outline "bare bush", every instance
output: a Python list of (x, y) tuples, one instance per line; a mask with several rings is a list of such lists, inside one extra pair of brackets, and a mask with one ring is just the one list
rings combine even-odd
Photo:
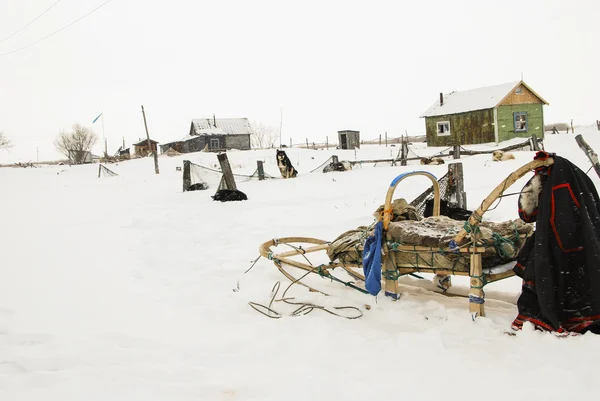
[(270, 148), (274, 147), (278, 140), (278, 136), (279, 136), (277, 128), (273, 126), (270, 126), (260, 122), (252, 122), (252, 126), (254, 133), (251, 139), (253, 148), (257, 148), (261, 149)]
[(0, 149), (8, 149), (12, 147), (12, 143), (1, 131), (0, 133)]
[(90, 156), (91, 150), (97, 140), (97, 135), (92, 130), (77, 123), (73, 125), (71, 132), (61, 131), (54, 142), (55, 148), (69, 159), (73, 164), (83, 164)]

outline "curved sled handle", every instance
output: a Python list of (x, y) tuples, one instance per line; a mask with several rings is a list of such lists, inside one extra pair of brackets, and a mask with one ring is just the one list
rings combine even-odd
[(392, 199), (395, 189), (399, 183), (407, 177), (420, 175), (428, 177), (432, 181), (433, 187), (434, 197), (433, 216), (440, 216), (440, 193), (439, 184), (436, 177), (432, 174), (426, 171), (416, 171), (404, 173), (396, 177), (391, 183), (386, 195), (383, 214), (383, 226), (384, 230), (387, 230), (392, 217), (392, 212), (391, 207)]
[[(482, 219), (483, 215), (496, 200), (511, 186), (519, 179), (529, 172), (538, 168), (552, 165), (555, 162), (553, 158), (547, 157), (549, 158), (534, 160), (522, 166), (512, 173), (495, 188), (483, 201), (477, 210), (475, 210), (468, 220), (468, 224), (472, 226), (477, 226)], [(459, 246), (466, 236), (468, 234), (463, 226), (450, 245), (451, 248)]]

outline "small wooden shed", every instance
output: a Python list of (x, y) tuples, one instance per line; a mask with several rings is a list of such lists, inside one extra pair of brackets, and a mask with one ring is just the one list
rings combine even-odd
[(157, 148), (158, 142), (151, 139), (150, 140), (151, 145), (149, 149), (148, 144), (148, 139), (145, 139), (141, 140), (137, 143), (133, 144), (134, 148), (136, 154), (142, 157), (145, 157), (155, 152), (157, 152)]
[(340, 149), (360, 149), (360, 132), (351, 130), (343, 130), (338, 132), (338, 141)]

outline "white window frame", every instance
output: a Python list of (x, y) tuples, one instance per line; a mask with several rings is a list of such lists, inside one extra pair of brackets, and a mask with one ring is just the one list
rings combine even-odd
[[(220, 142), (218, 138), (210, 138), (209, 143), (209, 149), (212, 150), (218, 150), (220, 147)], [(216, 143), (216, 146), (213, 145)]]
[[(451, 132), (450, 121), (440, 121), (438, 122), (437, 123), (437, 136), (450, 136), (451, 134)], [(442, 125), (447, 125), (448, 130), (446, 132), (440, 133), (440, 126)]]

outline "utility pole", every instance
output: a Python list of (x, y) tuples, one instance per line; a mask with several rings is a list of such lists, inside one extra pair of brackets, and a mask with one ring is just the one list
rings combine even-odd
[[(148, 131), (146, 117), (145, 112), (143, 104), (141, 107), (144, 121), (145, 129), (147, 137), (147, 142), (149, 151), (153, 150), (152, 149), (152, 146)], [(155, 174), (159, 174), (158, 157), (157, 153), (158, 149), (157, 149), (153, 152), (154, 156)]]
[(280, 109), (280, 120), (279, 135), (280, 143), (279, 147), (281, 150), (282, 146), (282, 120), (283, 112), (281, 107)]

